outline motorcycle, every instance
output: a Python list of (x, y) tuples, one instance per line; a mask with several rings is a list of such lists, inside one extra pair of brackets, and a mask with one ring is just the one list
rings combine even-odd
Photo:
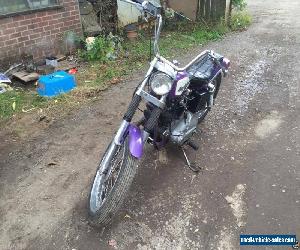
[[(138, 0), (122, 0), (134, 5), (144, 14), (145, 18), (155, 18), (154, 57), (144, 79), (137, 87), (121, 124), (106, 151), (97, 169), (91, 188), (89, 198), (89, 211), (91, 223), (97, 226), (104, 226), (110, 222), (122, 204), (137, 171), (137, 162), (142, 158), (145, 144), (149, 143), (157, 149), (161, 149), (169, 143), (177, 144), (182, 150), (188, 167), (194, 172), (198, 172), (199, 168), (191, 164), (183, 146), (188, 145), (196, 151), (199, 146), (191, 139), (196, 130), (198, 125), (212, 108), (219, 91), (222, 79), (227, 73), (231, 62), (226, 58), (210, 50), (206, 50), (197, 56), (187, 65), (181, 68), (176, 61), (171, 62), (160, 55), (158, 46), (162, 25), (161, 6), (148, 1)], [(143, 99), (146, 104), (143, 113), (143, 118), (134, 124), (132, 120)]]

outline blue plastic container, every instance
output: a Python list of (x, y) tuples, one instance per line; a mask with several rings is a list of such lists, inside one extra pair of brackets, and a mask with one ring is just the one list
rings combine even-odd
[(38, 86), (37, 91), (39, 95), (47, 97), (54, 97), (64, 93), (70, 92), (72, 89), (76, 87), (75, 78), (73, 75), (69, 74), (64, 71), (58, 71), (51, 74), (43, 76), (40, 77), (38, 81)]

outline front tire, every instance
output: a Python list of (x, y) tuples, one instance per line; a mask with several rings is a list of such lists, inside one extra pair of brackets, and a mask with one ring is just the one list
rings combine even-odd
[[(106, 185), (111, 184), (111, 189), (107, 191), (107, 194), (103, 197), (104, 190), (106, 184), (103, 184), (103, 188), (99, 186), (99, 178), (105, 178), (107, 182), (111, 176), (107, 175), (114, 175), (114, 169), (105, 174), (103, 172), (102, 160), (99, 165), (92, 185), (89, 197), (89, 208), (90, 220), (91, 224), (97, 227), (101, 227), (106, 225), (110, 223), (112, 219), (120, 208), (128, 192), (133, 180), (137, 170), (137, 165), (136, 167), (137, 160), (131, 155), (128, 144), (128, 139), (126, 139), (123, 145), (119, 147), (117, 152), (111, 162), (112, 166), (109, 167), (113, 168), (117, 157), (121, 155), (121, 161), (119, 165), (117, 170), (118, 172), (113, 184), (109, 183)], [(104, 155), (107, 154), (108, 148)], [(99, 199), (98, 203), (95, 199)]]

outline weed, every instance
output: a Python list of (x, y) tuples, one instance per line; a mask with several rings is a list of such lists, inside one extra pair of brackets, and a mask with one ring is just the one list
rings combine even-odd
[(107, 36), (99, 36), (94, 38), (90, 43), (86, 43), (86, 50), (80, 50), (78, 51), (78, 55), (88, 61), (97, 61), (105, 63), (106, 62), (110, 60), (116, 59), (119, 53), (123, 52), (122, 45), (123, 40), (121, 37), (112, 35), (112, 33), (111, 33)]
[(95, 61), (95, 60), (103, 62), (107, 61), (107, 59), (106, 55), (113, 50), (106, 38), (105, 38), (101, 36), (97, 36), (99, 37), (95, 37), (95, 38), (90, 46), (88, 46), (86, 51), (81, 51), (81, 56), (87, 60), (90, 61)]
[(246, 29), (252, 22), (252, 17), (247, 12), (243, 11), (239, 11), (235, 13), (234, 13), (231, 18), (230, 22), (230, 26), (231, 30), (235, 31), (242, 30)]
[(246, 0), (232, 0), (233, 7), (238, 10), (241, 11), (245, 9), (247, 5)]
[(4, 93), (0, 95), (0, 118), (5, 119), (10, 117), (15, 113), (22, 112), (26, 112), (44, 104), (46, 104), (46, 99), (37, 95), (36, 93), (24, 91), (22, 90), (13, 90)]

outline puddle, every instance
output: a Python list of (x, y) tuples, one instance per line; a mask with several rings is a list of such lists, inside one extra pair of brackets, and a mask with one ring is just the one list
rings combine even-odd
[(264, 119), (259, 122), (255, 129), (255, 132), (256, 136), (262, 139), (263, 139), (274, 133), (280, 126), (282, 122), (282, 118), (277, 111), (273, 111), (271, 114)]

